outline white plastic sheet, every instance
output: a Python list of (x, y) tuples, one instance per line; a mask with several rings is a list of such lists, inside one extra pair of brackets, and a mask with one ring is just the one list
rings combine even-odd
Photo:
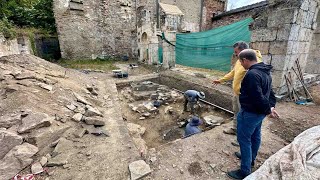
[(265, 162), (260, 168), (245, 179), (246, 180), (281, 180), (320, 180), (320, 126), (316, 126), (305, 131), (296, 137), (293, 142), (288, 145), (280, 150), (269, 158)]

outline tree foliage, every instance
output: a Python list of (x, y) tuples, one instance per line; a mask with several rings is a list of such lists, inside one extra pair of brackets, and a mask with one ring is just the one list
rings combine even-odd
[(0, 20), (7, 19), (16, 26), (24, 28), (27, 27), (32, 27), (45, 30), (54, 33), (56, 32), (54, 16), (53, 12), (52, 7), (53, 0), (0, 0)]

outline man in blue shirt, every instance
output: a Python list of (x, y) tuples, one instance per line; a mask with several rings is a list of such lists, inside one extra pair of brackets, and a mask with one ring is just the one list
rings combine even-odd
[(201, 133), (201, 131), (198, 126), (203, 122), (196, 116), (193, 116), (189, 123), (187, 125), (185, 129), (185, 132), (184, 137), (188, 137), (195, 134), (200, 133)]
[(204, 92), (199, 92), (195, 90), (187, 90), (184, 94), (185, 99), (184, 106), (184, 111), (187, 111), (187, 106), (188, 102), (191, 109), (191, 113), (194, 114), (194, 106), (197, 102), (200, 99), (198, 98), (204, 99), (205, 97), (205, 96)]

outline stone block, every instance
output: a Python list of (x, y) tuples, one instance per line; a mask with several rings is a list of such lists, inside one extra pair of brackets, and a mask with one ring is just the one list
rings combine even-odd
[(292, 52), (294, 44), (298, 42), (294, 41), (288, 41), (287, 46), (287, 54), (290, 55), (294, 52)]
[(270, 43), (270, 48), (269, 53), (273, 55), (273, 56), (276, 55), (285, 55), (287, 52), (287, 41), (275, 41)]
[(273, 55), (272, 58), (271, 64), (273, 67), (273, 69), (280, 71), (282, 71), (284, 68), (285, 63), (286, 59), (286, 56), (284, 55)]
[(210, 126), (217, 126), (222, 125), (220, 124), (224, 122), (224, 118), (217, 116), (212, 115), (208, 115), (208, 116), (203, 117), (205, 123)]
[(277, 35), (277, 40), (280, 41), (284, 41), (288, 40), (290, 35), (290, 31), (292, 27), (292, 25), (290, 24), (286, 25), (283, 26), (283, 27), (278, 30)]
[(313, 22), (315, 15), (316, 17), (316, 14), (312, 12), (308, 12), (306, 18), (304, 22), (304, 27), (310, 29), (312, 28), (312, 25), (314, 21)]
[(34, 129), (37, 129), (43, 127), (47, 127), (51, 125), (52, 121), (53, 119), (54, 121), (54, 117), (48, 117), (48, 115), (43, 113), (33, 113), (22, 119), (22, 123), (19, 127), (18, 132), (21, 133), (25, 133), (29, 132)]
[(297, 54), (300, 52), (300, 48), (299, 50), (300, 46), (300, 42), (298, 41), (293, 41), (292, 47), (291, 54)]
[(297, 22), (297, 18), (299, 13), (299, 9), (295, 9), (293, 15), (292, 24), (296, 24)]
[(83, 97), (76, 93), (73, 93), (78, 102), (80, 102), (86, 105), (91, 105), (91, 103), (90, 103)]
[(293, 22), (294, 18), (294, 9), (290, 9), (286, 8), (285, 9), (281, 9), (271, 13), (270, 14), (268, 18), (268, 25), (266, 25), (270, 28), (274, 28), (283, 26), (283, 24), (291, 24)]
[(313, 0), (310, 1), (310, 6), (309, 11), (315, 13), (316, 13), (316, 10), (318, 5), (317, 1)]
[(265, 64), (271, 64), (271, 57), (273, 56), (269, 55), (262, 55), (262, 59)]
[(301, 67), (302, 72), (304, 72), (306, 67), (307, 62), (308, 58), (307, 60), (308, 56), (308, 54), (300, 54), (299, 59), (299, 63)]
[(83, 3), (74, 2), (70, 1), (69, 4), (70, 2), (69, 6), (70, 10), (74, 10), (83, 11), (84, 10)]
[(48, 167), (61, 166), (62, 166), (68, 163), (68, 160), (70, 156), (69, 154), (62, 153), (64, 154), (59, 154), (56, 156), (50, 159), (47, 164)]
[(131, 123), (127, 123), (127, 126), (128, 130), (133, 137), (139, 137), (141, 136), (145, 133), (146, 129), (146, 128), (141, 126), (137, 124)]
[(40, 163), (42, 166), (46, 165), (47, 161), (48, 163), (48, 158), (44, 156), (40, 159)]
[(252, 32), (251, 41), (252, 42), (259, 42), (272, 41), (276, 40), (277, 30), (273, 29), (257, 29), (259, 30), (255, 30)]
[(72, 121), (73, 120), (76, 122), (80, 122), (83, 116), (81, 113), (77, 113), (72, 117)]
[(295, 65), (295, 61), (300, 58), (300, 54), (295, 54), (291, 55), (288, 55), (286, 58), (284, 70), (286, 70), (290, 69)]
[(310, 41), (306, 41), (308, 42), (301, 43), (301, 49), (303, 49), (302, 53), (306, 54), (309, 53), (310, 49), (310, 45), (311, 45)]
[(104, 118), (103, 120), (101, 117), (85, 117), (84, 120), (86, 124), (91, 125), (100, 126), (104, 126), (105, 124)]
[(77, 129), (74, 133), (74, 135), (76, 138), (80, 138), (84, 136), (84, 134), (88, 131), (84, 128), (79, 128), (81, 129)]
[(72, 149), (73, 148), (72, 143), (73, 142), (64, 138), (60, 138), (58, 143), (52, 153), (52, 157), (54, 157), (58, 155), (59, 154), (67, 153), (69, 149)]
[(310, 6), (310, 1), (313, 1), (311, 0), (303, 0), (302, 3), (301, 7), (299, 7), (303, 10), (308, 11)]
[(57, 140), (62, 134), (70, 128), (70, 127), (64, 124), (62, 124), (59, 126), (55, 124), (53, 126), (41, 128), (33, 131), (29, 134), (28, 134), (24, 137), (27, 142), (36, 146), (41, 149), (51, 144), (51, 142), (53, 142)]
[(293, 24), (291, 28), (289, 37), (289, 41), (297, 41), (298, 39), (300, 29), (300, 25), (294, 24)]
[[(316, 27), (311, 27), (314, 29), (315, 29), (318, 27), (316, 26), (314, 24), (317, 24), (318, 18), (319, 9), (320, 7), (316, 9), (314, 19), (313, 17), (313, 26), (314, 26)], [(320, 28), (318, 28), (318, 29), (319, 29)]]
[(133, 162), (129, 164), (129, 169), (131, 176), (131, 180), (137, 180), (142, 178), (151, 173), (151, 170), (149, 165), (143, 160), (140, 160)]
[(87, 105), (86, 106), (86, 111), (84, 115), (88, 117), (97, 116), (103, 116), (101, 112), (97, 109), (92, 107), (93, 106)]
[(23, 141), (23, 137), (16, 134), (12, 132), (4, 130), (0, 130), (0, 159), (2, 159), (10, 150), (16, 146), (21, 144)]
[(278, 88), (282, 85), (283, 81), (283, 72), (281, 71), (273, 71), (271, 75), (272, 77), (272, 84), (273, 88)]
[(310, 42), (312, 40), (313, 34), (313, 30), (309, 29), (306, 29), (305, 31), (305, 35), (303, 40), (301, 41)]
[(14, 125), (16, 124), (20, 124), (21, 120), (21, 115), (4, 115), (6, 116), (1, 116), (0, 119), (0, 128), (9, 128)]
[(251, 43), (251, 48), (257, 50), (258, 50), (262, 53), (260, 54), (268, 54), (269, 52), (270, 42), (253, 42), (255, 43)]
[(33, 159), (31, 157), (38, 152), (38, 148), (37, 147), (27, 143), (23, 143), (23, 144), (17, 146), (10, 150), (0, 162), (0, 179), (10, 179), (13, 177), (23, 169), (32, 163)]
[(298, 14), (297, 17), (296, 24), (303, 26), (304, 26), (304, 24), (306, 20), (308, 13), (307, 11), (300, 9)]
[(35, 162), (37, 163), (32, 164), (31, 169), (32, 174), (39, 174), (43, 172), (44, 170), (40, 162)]

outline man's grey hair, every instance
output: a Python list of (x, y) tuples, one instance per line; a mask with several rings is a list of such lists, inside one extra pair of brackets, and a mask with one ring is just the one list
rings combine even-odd
[(240, 41), (236, 42), (233, 46), (233, 48), (238, 48), (240, 50), (248, 49), (249, 47), (248, 43), (247, 43), (243, 41)]
[(239, 55), (240, 60), (243, 60), (244, 58), (250, 61), (257, 61), (257, 59), (256, 52), (252, 49), (244, 49), (246, 50), (242, 50), (239, 54), (238, 57)]

